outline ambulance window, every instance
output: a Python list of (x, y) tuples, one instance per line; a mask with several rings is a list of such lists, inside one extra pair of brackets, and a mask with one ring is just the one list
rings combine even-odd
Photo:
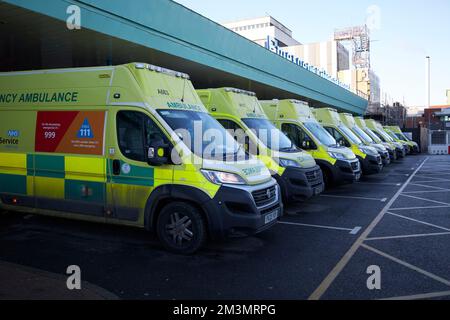
[(138, 161), (145, 161), (145, 157), (143, 117), (144, 115), (142, 113), (133, 111), (120, 111), (117, 115), (117, 126), (118, 142), (120, 150), (124, 156), (130, 159)]
[(331, 127), (324, 127), (335, 139), (339, 145), (340, 144), (342, 146), (350, 147), (350, 145), (344, 136), (337, 130)]
[(312, 140), (306, 132), (301, 128), (296, 125), (292, 124), (284, 123), (282, 125), (282, 131), (290, 140), (294, 142), (295, 145), (299, 146), (299, 147), (307, 150), (316, 149), (316, 147), (313, 141)]
[(163, 134), (157, 125), (146, 115), (140, 112), (132, 111), (120, 111), (117, 115), (117, 130), (119, 147), (123, 155), (130, 159), (145, 162), (146, 160), (146, 149), (149, 144), (159, 140), (164, 143), (168, 143), (167, 137)]
[(145, 127), (146, 146), (148, 147), (152, 144), (157, 141), (165, 144), (169, 144), (169, 140), (168, 139), (165, 135), (155, 123), (154, 121), (147, 116), (144, 115)]
[(230, 120), (224, 119), (217, 119), (217, 120), (233, 137), (238, 143), (245, 146), (246, 147), (246, 151), (251, 153), (254, 154), (258, 154), (258, 149), (257, 145), (253, 143), (243, 129), (235, 122)]

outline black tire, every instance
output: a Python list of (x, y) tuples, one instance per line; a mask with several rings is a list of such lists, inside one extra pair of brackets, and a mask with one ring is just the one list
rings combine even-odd
[(184, 202), (172, 202), (163, 207), (158, 217), (156, 229), (158, 238), (166, 249), (177, 254), (192, 254), (202, 247), (206, 240), (207, 236), (205, 221), (201, 213), (196, 207)]
[(327, 190), (335, 186), (336, 184), (333, 176), (331, 170), (324, 166), (321, 166), (321, 168), (323, 176), (324, 185), (324, 189)]

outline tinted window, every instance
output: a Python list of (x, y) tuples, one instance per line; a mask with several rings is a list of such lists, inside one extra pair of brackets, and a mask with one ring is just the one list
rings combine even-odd
[(182, 139), (184, 143), (189, 148), (198, 156), (208, 159), (225, 160), (230, 156), (237, 157), (245, 157), (245, 152), (239, 146), (233, 138), (216, 119), (207, 113), (182, 110), (165, 110), (157, 110), (166, 122)]
[(117, 113), (116, 123), (117, 121), (117, 130), (118, 142), (120, 150), (125, 157), (133, 160), (145, 162), (147, 159), (147, 149), (150, 143), (158, 140), (168, 144), (167, 138), (150, 118), (141, 112), (131, 111), (121, 111)]
[(315, 145), (313, 141), (305, 131), (300, 127), (296, 125), (292, 124), (285, 123), (283, 124), (282, 125), (282, 131), (290, 140), (294, 142), (294, 144), (301, 147), (302, 148), (306, 149), (310, 149), (315, 148)]
[(243, 121), (257, 136), (260, 141), (270, 149), (275, 151), (294, 152), (298, 151), (297, 147), (291, 141), (290, 139), (277, 128), (267, 119), (263, 119), (245, 118)]
[(250, 141), (249, 137), (245, 132), (237, 123), (231, 120), (225, 119), (218, 119), (218, 121), (233, 137), (238, 143), (242, 145), (242, 144), (247, 145), (248, 149), (246, 151), (256, 155), (258, 154), (258, 150), (257, 145)]
[(334, 138), (339, 145), (349, 147), (350, 145), (348, 141), (346, 139), (340, 132), (335, 129), (331, 127), (324, 127)]

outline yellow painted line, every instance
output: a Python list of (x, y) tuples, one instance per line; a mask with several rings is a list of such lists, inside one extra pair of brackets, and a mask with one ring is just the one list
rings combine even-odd
[(428, 156), (417, 169), (413, 173), (386, 205), (370, 224), (336, 265), (315, 290), (310, 296), (307, 300), (319, 300), (346, 266), (356, 252), (363, 244), (363, 242), (377, 225), (388, 211), (395, 201), (400, 195), (412, 179), (419, 171), (429, 158)]

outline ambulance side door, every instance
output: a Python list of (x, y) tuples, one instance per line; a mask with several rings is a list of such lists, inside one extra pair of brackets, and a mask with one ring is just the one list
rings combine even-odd
[(162, 184), (171, 183), (173, 179), (173, 165), (169, 164), (157, 166), (151, 166), (146, 162), (149, 143), (157, 139), (169, 144), (169, 140), (153, 119), (143, 112), (132, 109), (123, 109), (115, 111), (113, 117), (114, 131), (114, 154), (110, 155), (107, 163), (108, 199), (109, 217), (138, 224), (143, 224), (145, 207), (150, 194), (156, 187)]

